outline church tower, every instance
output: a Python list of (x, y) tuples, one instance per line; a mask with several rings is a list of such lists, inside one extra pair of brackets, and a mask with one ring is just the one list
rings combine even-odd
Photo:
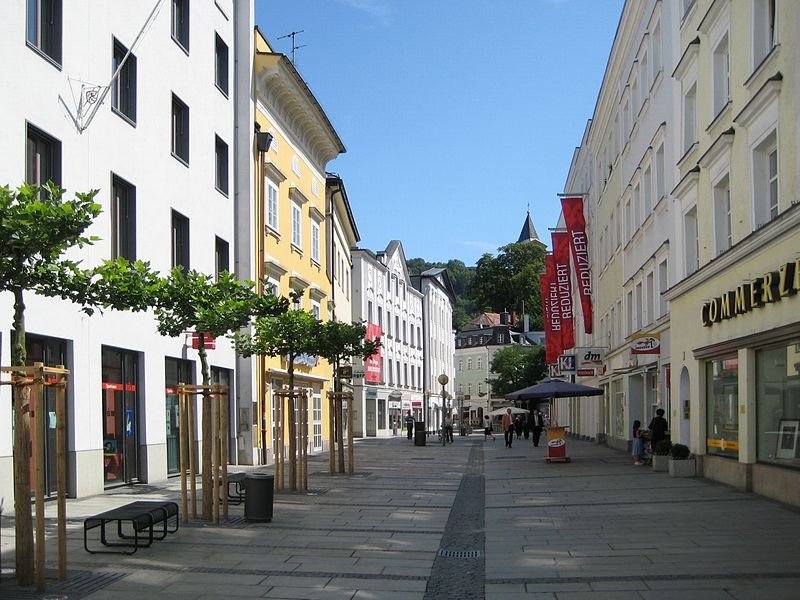
[(530, 215), (530, 211), (528, 208), (526, 219), (519, 237), (516, 243), (524, 243), (531, 242), (539, 245), (544, 248), (547, 245), (540, 240), (536, 231)]

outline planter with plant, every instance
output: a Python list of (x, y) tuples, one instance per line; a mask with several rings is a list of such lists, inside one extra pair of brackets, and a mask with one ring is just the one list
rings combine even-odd
[(664, 439), (655, 444), (653, 448), (653, 458), (652, 462), (653, 470), (659, 472), (667, 472), (669, 469), (669, 463), (672, 445), (669, 440)]
[(694, 456), (692, 456), (689, 447), (683, 444), (673, 444), (670, 451), (669, 472), (672, 477), (694, 477), (696, 473), (696, 468)]

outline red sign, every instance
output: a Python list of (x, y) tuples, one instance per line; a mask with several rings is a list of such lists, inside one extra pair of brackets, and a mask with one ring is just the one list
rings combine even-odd
[[(216, 340), (207, 332), (203, 333), (204, 345), (204, 349), (215, 349), (216, 345)], [(201, 334), (198, 332), (192, 332), (192, 349), (199, 349), (200, 345), (199, 343)]]
[(541, 301), (544, 317), (546, 364), (552, 364), (556, 362), (558, 357), (558, 352), (555, 351), (555, 344), (554, 333), (550, 316), (549, 289), (549, 282), (547, 274), (539, 274)]
[(552, 255), (548, 254), (545, 258), (545, 262), (547, 287), (547, 295), (544, 300), (548, 306), (547, 312), (548, 318), (548, 327), (546, 335), (549, 335), (552, 340), (552, 344), (547, 344), (547, 353), (546, 362), (549, 364), (556, 364), (562, 351), (562, 328), (561, 309), (558, 300), (558, 292), (555, 281), (555, 267)]
[[(381, 383), (382, 379), (382, 362), (381, 347), (374, 354), (365, 360), (365, 383)], [(378, 325), (371, 323), (367, 323), (366, 339), (371, 340), (380, 339), (382, 335), (382, 330)]]
[(591, 368), (587, 368), (589, 369), (577, 369), (576, 374), (581, 377), (593, 377), (595, 374), (595, 370)]
[(569, 234), (565, 232), (552, 232), (554, 271), (554, 281), (556, 286), (559, 306), (561, 312), (562, 334), (562, 351), (575, 347), (574, 334), (573, 304), (569, 250)]
[(591, 334), (593, 329), (592, 296), (591, 277), (586, 226), (583, 210), (583, 199), (579, 197), (561, 198), (562, 208), (569, 237), (576, 274), (578, 293), (581, 302), (585, 333)]

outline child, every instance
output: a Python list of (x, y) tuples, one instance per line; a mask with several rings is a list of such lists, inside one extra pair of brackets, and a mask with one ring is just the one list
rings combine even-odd
[(642, 465), (643, 442), (640, 431), (641, 424), (639, 420), (634, 420), (632, 430), (633, 436), (632, 449), (632, 453), (634, 460), (634, 465)]

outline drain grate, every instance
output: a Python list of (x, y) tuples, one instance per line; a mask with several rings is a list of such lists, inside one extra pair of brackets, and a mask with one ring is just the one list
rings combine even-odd
[(481, 551), (474, 550), (470, 550), (466, 551), (456, 550), (440, 549), (438, 553), (439, 556), (447, 558), (468, 559), (476, 559), (481, 557)]
[(128, 573), (112, 572), (105, 572), (84, 571), (76, 573), (66, 580), (52, 587), (55, 590), (71, 593), (89, 594), (100, 590), (114, 582), (126, 576)]

